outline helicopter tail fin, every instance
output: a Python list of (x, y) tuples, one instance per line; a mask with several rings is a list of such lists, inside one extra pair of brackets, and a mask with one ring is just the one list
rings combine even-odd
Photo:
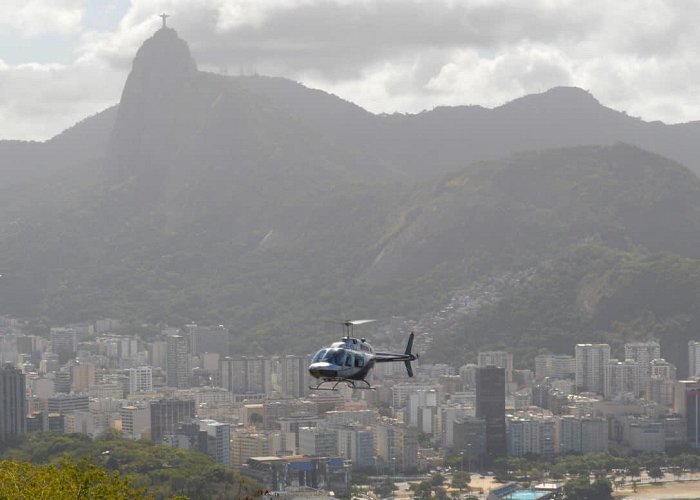
[(408, 376), (413, 378), (413, 372), (411, 364), (411, 360), (416, 359), (416, 357), (412, 355), (412, 350), (414, 338), (414, 334), (415, 333), (411, 332), (408, 341), (405, 352), (405, 355), (409, 356), (409, 359), (404, 361)]
[(405, 352), (406, 355), (410, 355), (413, 353), (411, 353), (413, 345), (414, 338), (414, 334), (412, 331), (409, 336), (408, 342), (407, 345)]

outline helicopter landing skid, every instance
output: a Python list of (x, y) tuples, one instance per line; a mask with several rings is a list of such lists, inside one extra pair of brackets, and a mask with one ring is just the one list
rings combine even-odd
[[(340, 378), (336, 379), (332, 378), (321, 380), (316, 386), (309, 386), (309, 390), (324, 390), (333, 391), (337, 390), (338, 384), (345, 383), (347, 387), (351, 388), (354, 390), (376, 390), (367, 381), (363, 379), (355, 381), (355, 380)], [(355, 382), (361, 382), (367, 385), (365, 386), (357, 386)], [(323, 387), (324, 384), (329, 384), (333, 382), (333, 387)]]

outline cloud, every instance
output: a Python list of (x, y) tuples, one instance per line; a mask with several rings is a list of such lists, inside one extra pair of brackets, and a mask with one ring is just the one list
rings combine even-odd
[[(46, 137), (52, 127), (68, 126), (83, 117), (78, 115), (94, 104), (93, 112), (117, 101), (136, 49), (161, 25), (156, 15), (164, 10), (172, 16), (167, 20), (189, 44), (200, 68), (208, 70), (267, 74), (287, 77), (331, 92), (376, 112), (414, 112), (440, 105), (471, 104), (495, 106), (530, 92), (539, 92), (558, 85), (575, 85), (588, 89), (604, 104), (650, 120), (681, 121), (700, 118), (700, 85), (696, 84), (699, 67), (695, 53), (700, 37), (693, 23), (700, 13), (700, 3), (669, 0), (572, 1), (567, 0), (287, 0), (133, 0), (114, 31), (103, 31), (82, 27), (72, 63), (51, 72), (14, 66), (0, 67), (1, 86), (10, 90), (8, 102), (1, 108), (0, 137), (16, 136), (21, 127), (26, 137), (32, 136), (32, 122), (36, 123), (36, 137)], [(52, 26), (44, 26), (26, 10), (22, 19), (34, 20), (8, 23), (10, 10), (0, 8), (0, 24), (25, 33), (74, 30), (79, 26), (84, 2), (64, 0), (44, 4), (65, 14)], [(67, 114), (39, 109), (45, 102)], [(26, 3), (10, 0), (19, 9)], [(23, 88), (30, 80), (34, 90)], [(25, 123), (9, 122), (7, 116)], [(29, 97), (31, 105), (20, 103)]]
[(42, 35), (65, 35), (77, 33), (80, 29), (85, 11), (85, 0), (3, 0), (0, 4), (0, 28), (9, 28), (17, 32), (20, 36), (31, 37)]
[(0, 62), (0, 95), (11, 96), (11, 98), (0, 101), (0, 137), (8, 139), (43, 140), (53, 136), (84, 118), (104, 109), (116, 102), (124, 80), (121, 74), (116, 73), (107, 66), (88, 64), (61, 65), (57, 64), (26, 64), (11, 66)]

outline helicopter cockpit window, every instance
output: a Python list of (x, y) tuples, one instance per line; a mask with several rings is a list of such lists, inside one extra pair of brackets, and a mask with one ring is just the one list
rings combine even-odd
[(316, 353), (312, 359), (312, 363), (314, 363), (318, 362), (322, 360), (327, 351), (327, 349), (321, 349)]
[(364, 366), (364, 358), (361, 356), (359, 356), (355, 358), (355, 367), (356, 367), (360, 368)]
[(329, 348), (321, 360), (335, 365), (342, 366), (346, 365), (346, 359), (348, 355), (347, 350), (339, 348), (332, 349)]
[(353, 360), (354, 356), (350, 353), (346, 353), (345, 364), (345, 366), (352, 367), (353, 365)]

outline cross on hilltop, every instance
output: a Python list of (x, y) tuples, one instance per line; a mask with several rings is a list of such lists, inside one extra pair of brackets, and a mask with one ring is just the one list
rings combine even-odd
[(158, 16), (162, 18), (162, 24), (163, 22), (162, 28), (166, 28), (166, 18), (171, 16), (164, 13), (163, 13)]

